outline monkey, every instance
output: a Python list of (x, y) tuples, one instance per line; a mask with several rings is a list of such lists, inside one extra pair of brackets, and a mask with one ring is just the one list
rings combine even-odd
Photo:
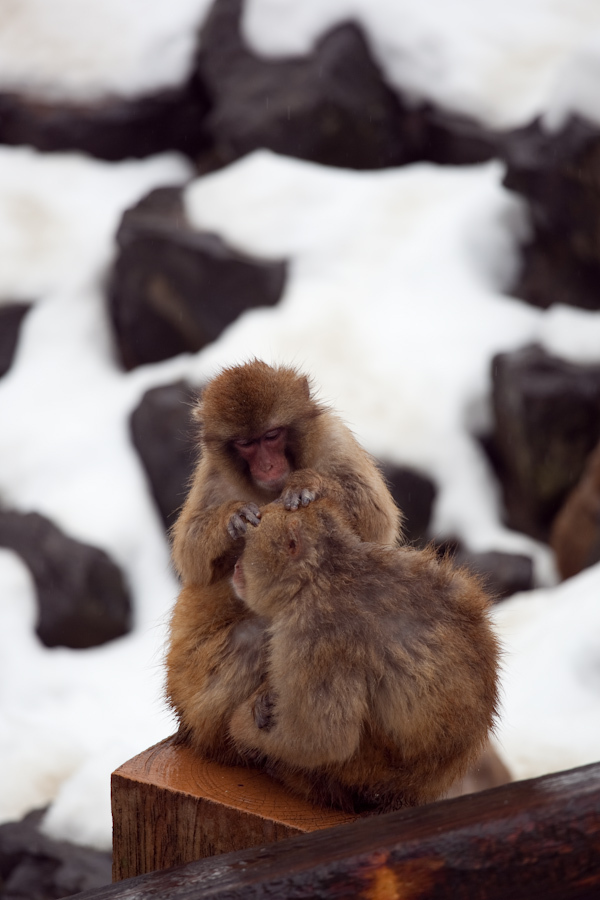
[(553, 522), (550, 537), (550, 545), (554, 551), (558, 570), (562, 580), (572, 577), (600, 560), (600, 444), (598, 444), (588, 457), (583, 473), (579, 481), (567, 497)]
[(166, 664), (166, 697), (178, 720), (178, 738), (220, 762), (242, 762), (228, 736), (227, 720), (242, 698), (256, 690), (263, 668), (267, 623), (249, 610), (232, 589), (231, 578), (235, 562), (242, 551), (246, 532), (260, 527), (261, 507), (280, 497), (287, 509), (303, 508), (325, 493), (334, 498), (352, 530), (366, 540), (390, 545), (401, 539), (401, 516), (374, 461), (335, 414), (313, 397), (308, 378), (291, 367), (276, 368), (258, 360), (223, 370), (204, 389), (193, 413), (199, 426), (199, 459), (188, 496), (172, 531), (174, 563), (183, 585), (172, 614)]
[(244, 551), (235, 565), (232, 584), (240, 600), (268, 623), (267, 680), (241, 701), (230, 719), (229, 734), (240, 755), (263, 768), (307, 800), (357, 813), (380, 812), (429, 802), (443, 796), (481, 754), (497, 716), (499, 646), (488, 619), (489, 600), (477, 578), (430, 550), (361, 541), (333, 500), (326, 495), (295, 511), (276, 501), (263, 509), (260, 527), (246, 535)]
[(322, 493), (325, 481), (357, 533), (365, 540), (386, 544), (395, 542), (399, 536), (401, 515), (374, 461), (335, 414), (313, 398), (308, 378), (289, 367), (274, 368), (258, 359), (243, 365), (226, 368), (205, 387), (194, 413), (200, 428), (200, 457), (186, 501), (173, 529), (173, 562), (183, 582), (207, 585), (230, 572), (248, 523), (256, 528), (260, 519), (259, 507), (283, 495), (286, 508), (298, 508)]

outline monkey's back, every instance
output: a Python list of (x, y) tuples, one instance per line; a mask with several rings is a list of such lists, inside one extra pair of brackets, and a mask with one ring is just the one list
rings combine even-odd
[[(428, 551), (363, 544), (337, 552), (295, 609), (290, 611), (289, 631), (298, 641), (286, 660), (298, 690), (315, 692), (314, 707), (318, 717), (318, 693), (329, 678), (338, 682), (345, 672), (363, 671), (366, 688), (366, 711), (362, 713), (360, 744), (348, 759), (312, 768), (290, 766), (280, 760), (274, 762), (277, 773), (292, 789), (318, 802), (358, 811), (365, 809), (383, 810), (428, 802), (443, 795), (477, 757), (493, 725), (497, 710), (498, 644), (488, 620), (489, 600), (477, 579)], [(358, 705), (344, 697), (348, 716), (357, 715)], [(323, 579), (327, 578), (330, 590), (325, 593)], [(334, 610), (343, 611), (334, 622)]]

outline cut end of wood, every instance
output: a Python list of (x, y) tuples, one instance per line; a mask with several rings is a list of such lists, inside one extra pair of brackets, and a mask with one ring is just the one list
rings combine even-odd
[(334, 810), (320, 808), (292, 795), (280, 784), (264, 773), (249, 767), (224, 766), (204, 758), (188, 747), (177, 743), (170, 737), (123, 764), (112, 775), (113, 834), (113, 881), (230, 851), (244, 849), (354, 821), (357, 817)]

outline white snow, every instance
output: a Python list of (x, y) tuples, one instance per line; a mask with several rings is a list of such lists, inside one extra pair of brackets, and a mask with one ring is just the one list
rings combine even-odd
[(2, 0), (0, 7), (0, 83), (2, 90), (19, 90), (39, 98), (74, 102), (100, 100), (111, 95), (130, 97), (180, 85), (188, 76), (196, 43), (196, 31), (200, 26), (210, 5), (210, 0), (171, 0), (167, 3), (156, 0), (48, 0)]
[(247, 0), (243, 22), (245, 39), (258, 52), (268, 56), (308, 53), (316, 41), (329, 29), (349, 19), (362, 24), (374, 56), (390, 84), (406, 93), (414, 101), (430, 100), (448, 109), (474, 117), (494, 127), (507, 128), (525, 124), (536, 116), (548, 112), (550, 125), (557, 127), (569, 111), (579, 111), (600, 124), (600, 99), (595, 75), (600, 65), (600, 43), (597, 36), (600, 25), (600, 5), (594, 0), (506, 0), (502, 3), (471, 0), (430, 0), (416, 4), (413, 0), (327, 0), (299, 3), (294, 0)]

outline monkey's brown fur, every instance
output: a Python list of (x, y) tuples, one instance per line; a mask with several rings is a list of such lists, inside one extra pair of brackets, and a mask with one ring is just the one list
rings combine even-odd
[(578, 483), (568, 496), (564, 504), (553, 522), (550, 538), (550, 544), (555, 553), (558, 570), (562, 579), (571, 577), (600, 560), (600, 443), (589, 456), (583, 473)]
[(494, 723), (497, 707), (498, 645), (488, 621), (488, 599), (476, 579), (431, 552), (364, 543), (349, 528), (333, 502), (325, 498), (293, 513), (276, 503), (264, 510), (261, 525), (250, 533), (233, 582), (253, 612), (269, 620), (268, 683), (238, 707), (231, 720), (230, 733), (240, 753), (260, 763), (295, 791), (318, 803), (332, 804), (352, 811), (392, 809), (438, 799), (478, 756)]
[(229, 535), (227, 525), (232, 515), (250, 501), (260, 506), (270, 502), (277, 496), (258, 487), (249, 476), (247, 464), (237, 454), (234, 445), (235, 440), (254, 438), (276, 427), (285, 427), (288, 437), (286, 452), (291, 471), (285, 489), (298, 491), (306, 488), (322, 493), (325, 482), (354, 529), (363, 539), (385, 544), (395, 542), (399, 534), (400, 514), (374, 462), (336, 415), (312, 398), (307, 378), (290, 368), (275, 368), (256, 360), (248, 364), (226, 369), (209, 383), (201, 397), (196, 412), (200, 427), (200, 458), (189, 494), (173, 530), (173, 559), (184, 584), (209, 585), (230, 571), (241, 544)]
[(227, 525), (251, 503), (263, 505), (278, 496), (255, 485), (246, 463), (236, 451), (235, 441), (263, 435), (273, 428), (286, 428), (286, 454), (290, 472), (282, 492), (289, 500), (307, 488), (313, 495), (330, 494), (343, 511), (351, 527), (365, 540), (394, 544), (399, 534), (400, 515), (374, 462), (335, 415), (312, 398), (307, 378), (290, 368), (275, 368), (256, 361), (225, 370), (206, 386), (195, 413), (200, 425), (200, 458), (188, 498), (173, 531), (173, 559), (184, 584), (172, 615), (170, 644), (168, 652), (166, 693), (180, 723), (180, 737), (189, 741), (198, 750), (222, 761), (240, 761), (227, 735), (227, 725), (234, 708), (257, 688), (259, 673), (264, 673), (265, 622), (256, 618), (234, 594), (229, 580), (236, 560), (243, 548), (243, 539), (232, 537)]

